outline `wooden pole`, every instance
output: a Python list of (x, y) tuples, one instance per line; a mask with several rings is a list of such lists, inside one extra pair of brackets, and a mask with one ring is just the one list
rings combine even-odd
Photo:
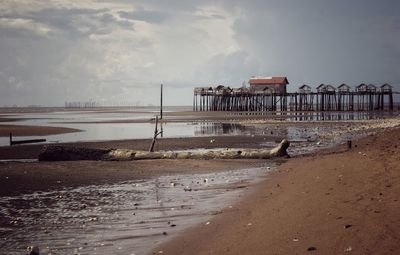
[(160, 89), (160, 119), (164, 118), (163, 117), (163, 84), (161, 84)]
[(153, 139), (150, 147), (149, 152), (153, 152), (154, 150), (154, 146), (158, 135), (162, 133), (160, 132), (158, 132), (158, 116), (156, 116), (155, 121), (155, 127)]

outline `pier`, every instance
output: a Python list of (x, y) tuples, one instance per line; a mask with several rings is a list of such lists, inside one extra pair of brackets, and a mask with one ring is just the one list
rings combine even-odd
[(392, 87), (388, 84), (383, 84), (379, 89), (375, 86), (371, 84), (361, 84), (352, 91), (349, 85), (343, 84), (336, 88), (331, 85), (326, 85), (322, 84), (317, 87), (317, 91), (312, 92), (310, 86), (306, 85), (302, 85), (297, 92), (279, 93), (266, 89), (263, 91), (253, 91), (248, 88), (232, 88), (219, 85), (216, 87), (199, 87), (194, 89), (193, 102), (193, 111), (390, 111), (394, 109), (394, 94), (400, 94), (399, 92), (393, 92)]

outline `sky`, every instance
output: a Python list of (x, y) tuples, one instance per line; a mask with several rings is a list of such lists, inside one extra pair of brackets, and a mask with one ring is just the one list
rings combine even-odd
[(0, 0), (0, 106), (21, 105), (63, 106), (65, 101), (95, 101), (104, 104), (158, 105), (159, 99), (159, 86), (164, 83), (164, 101), (166, 105), (191, 105), (193, 87), (220, 85), (239, 87), (252, 76), (287, 76), (289, 81), (288, 90), (295, 91), (302, 83), (315, 87), (322, 83), (336, 85), (344, 83), (354, 86), (363, 82), (380, 85), (386, 83), (394, 85), (396, 91), (400, 91), (400, 1), (394, 0), (205, 0), (80, 0), (76, 1), (54, 0)]

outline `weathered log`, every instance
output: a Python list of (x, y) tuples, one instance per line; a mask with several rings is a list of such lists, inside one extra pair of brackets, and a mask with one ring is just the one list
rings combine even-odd
[(39, 156), (39, 161), (75, 160), (113, 160), (117, 161), (132, 160), (161, 159), (265, 159), (284, 156), (287, 156), (287, 149), (290, 144), (288, 140), (283, 140), (279, 145), (272, 149), (236, 149), (216, 150), (194, 151), (182, 151), (176, 152), (172, 151), (158, 152), (136, 151), (135, 150), (119, 149), (106, 150), (98, 149), (78, 148), (70, 147), (52, 146), (46, 147), (43, 152)]

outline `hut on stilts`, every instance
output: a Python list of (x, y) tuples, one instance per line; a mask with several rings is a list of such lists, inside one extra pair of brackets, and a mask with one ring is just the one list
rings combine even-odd
[(193, 106), (193, 111), (253, 111), (257, 112), (278, 111), (282, 112), (293, 111), (382, 111), (394, 109), (393, 94), (400, 94), (394, 91), (392, 86), (386, 83), (378, 87), (375, 85), (362, 83), (353, 89), (348, 84), (342, 83), (337, 88), (332, 85), (323, 83), (316, 87), (316, 92), (311, 90), (311, 86), (304, 84), (300, 86), (297, 92), (287, 92), (288, 79), (285, 77), (252, 77), (249, 81), (249, 87), (232, 88), (228, 86), (219, 85), (215, 86), (198, 87), (194, 89)]

